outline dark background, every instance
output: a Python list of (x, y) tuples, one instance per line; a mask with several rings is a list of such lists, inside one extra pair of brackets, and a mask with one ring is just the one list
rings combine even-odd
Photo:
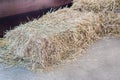
[[(14, 27), (20, 25), (18, 24), (23, 24), (29, 21), (31, 21), (36, 18), (37, 19), (41, 17), (41, 16), (45, 14), (52, 9), (52, 10), (56, 10), (60, 8), (61, 7), (62, 8), (67, 6), (68, 7), (69, 7), (73, 4), (71, 2), (73, 1), (69, 0), (69, 2), (68, 3), (64, 3), (64, 0), (62, 2), (62, 5), (57, 6), (57, 5), (54, 7), (50, 7), (38, 10), (24, 13), (20, 14), (18, 14), (10, 16), (1, 17), (0, 20), (0, 37), (3, 37), (6, 31), (9, 30), (13, 29)], [(59, 0), (55, 0), (57, 1)]]

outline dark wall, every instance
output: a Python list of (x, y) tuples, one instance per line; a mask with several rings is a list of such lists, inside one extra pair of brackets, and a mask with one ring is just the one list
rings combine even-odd
[[(19, 25), (21, 22), (23, 24), (29, 21), (34, 19), (35, 18), (39, 18), (44, 14), (51, 10), (51, 8), (51, 7), (46, 8), (37, 10), (24, 13), (14, 15), (1, 17), (0, 20), (0, 37), (4, 37), (3, 36), (7, 30), (13, 29), (14, 27)], [(72, 0), (69, 0), (69, 4), (68, 1), (66, 4), (65, 2), (64, 4), (64, 0), (60, 0), (62, 1), (60, 3), (63, 3), (62, 6), (63, 7), (65, 7), (67, 4), (69, 8), (72, 4), (71, 1)], [(55, 3), (54, 7), (52, 7), (53, 11), (54, 10), (56, 10), (60, 8), (61, 6), (59, 3), (59, 5), (58, 6), (57, 2), (53, 2)], [(59, 0), (55, 0), (57, 1)]]
[(0, 1), (0, 17), (10, 16), (13, 15), (24, 13), (38, 10), (46, 8), (54, 7), (62, 5), (67, 4), (71, 2), (71, 0), (3, 0), (5, 1), (1, 0)]

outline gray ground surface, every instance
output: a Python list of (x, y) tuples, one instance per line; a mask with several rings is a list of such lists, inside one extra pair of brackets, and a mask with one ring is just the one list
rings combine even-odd
[(47, 73), (39, 72), (37, 73), (31, 72), (24, 68), (20, 67), (16, 67), (4, 69), (1, 64), (0, 67), (0, 80), (119, 80), (120, 78), (120, 39), (104, 39), (99, 41), (88, 49), (87, 54), (84, 55), (78, 58), (78, 60), (76, 60), (70, 64), (67, 64), (58, 69), (56, 69), (52, 71)]

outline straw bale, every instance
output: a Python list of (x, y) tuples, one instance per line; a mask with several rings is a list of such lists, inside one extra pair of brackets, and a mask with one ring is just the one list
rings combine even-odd
[(6, 38), (8, 40), (8, 44), (7, 53), (10, 53), (15, 55), (17, 59), (27, 60), (31, 69), (41, 68), (45, 68), (51, 66), (56, 65), (73, 54), (75, 54), (79, 49), (84, 50), (91, 44), (101, 37), (106, 35), (109, 34), (114, 34), (114, 33), (118, 34), (118, 31), (120, 34), (120, 29), (119, 22), (120, 18), (119, 14), (112, 14), (114, 13), (109, 14), (105, 14), (101, 13), (97, 14), (92, 12), (86, 13), (87, 12), (80, 13), (74, 10), (66, 8), (50, 14), (49, 13), (38, 20), (34, 20), (33, 22), (26, 23), (25, 25), (21, 25), (15, 29), (8, 32), (7, 31)]
[[(76, 54), (77, 51), (81, 50), (81, 53), (86, 50), (86, 48), (97, 40), (103, 37), (108, 36), (115, 36), (120, 37), (120, 13), (115, 13), (114, 11), (106, 12), (101, 12), (95, 13), (94, 11), (86, 12), (87, 11), (80, 12), (74, 9), (74, 5), (76, 4), (75, 2), (72, 8), (67, 8), (61, 9), (55, 12), (49, 13), (48, 13), (39, 19), (37, 20), (35, 19), (34, 21), (26, 23), (27, 24), (22, 24), (14, 29), (7, 32), (5, 36), (5, 40), (7, 41), (6, 47), (2, 50), (0, 52), (2, 53), (5, 63), (13, 64), (17, 64), (20, 62), (27, 66), (32, 70), (37, 69), (45, 69), (52, 66), (57, 65), (68, 58), (74, 54)], [(81, 3), (82, 0), (79, 2)]]
[(88, 24), (82, 25), (81, 26), (78, 24), (83, 24), (86, 22), (90, 22), (84, 19), (87, 19), (87, 17), (92, 16), (91, 19), (94, 15), (90, 12), (91, 13), (80, 13), (71, 9), (68, 9), (66, 8), (50, 14), (48, 14), (39, 19), (40, 20), (35, 20), (24, 25), (21, 25), (15, 29), (8, 32), (7, 32), (6, 36), (6, 40), (8, 40), (8, 49), (7, 47), (8, 53), (14, 54), (17, 58), (27, 59), (32, 66), (31, 66), (33, 69), (37, 67), (44, 68), (50, 66), (54, 65), (52, 64), (57, 64), (68, 57), (72, 54), (76, 53), (76, 50), (77, 52), (79, 48), (84, 49), (91, 43), (94, 42), (97, 37), (97, 35), (94, 29), (95, 29), (96, 26), (89, 25), (90, 23), (87, 25)]

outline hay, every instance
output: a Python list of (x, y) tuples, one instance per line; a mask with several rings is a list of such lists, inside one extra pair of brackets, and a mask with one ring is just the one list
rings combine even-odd
[[(86, 42), (87, 35), (91, 34), (89, 33), (91, 32), (85, 30), (85, 28), (82, 29), (86, 31), (86, 34), (79, 33), (81, 32), (77, 29), (80, 27), (76, 26), (76, 25), (81, 23), (79, 21), (83, 18), (88, 16), (92, 14), (91, 13), (87, 14), (88, 13), (80, 14), (79, 12), (69, 9), (66, 8), (58, 11), (51, 14), (48, 14), (39, 19), (39, 20), (22, 25), (15, 29), (10, 31), (6, 34), (6, 39), (7, 39), (9, 44), (8, 49), (8, 53), (11, 53), (15, 55), (20, 58), (27, 59), (25, 58), (29, 59), (30, 63), (32, 64), (32, 68), (37, 67), (44, 68), (54, 65), (52, 64), (57, 64), (71, 55), (77, 51), (78, 51), (79, 46), (82, 49), (86, 48), (86, 47), (88, 44), (87, 43), (83, 44), (83, 42)], [(95, 35), (97, 34), (93, 34), (93, 32), (92, 31), (91, 35), (91, 39), (94, 39), (90, 41), (92, 41), (96, 38)], [(37, 24), (37, 26), (35, 25), (32, 24)], [(80, 40), (82, 41), (79, 41)]]
[(89, 12), (83, 11), (85, 12), (80, 12), (76, 10), (72, 8), (67, 8), (61, 9), (55, 12), (49, 13), (45, 15), (41, 18), (37, 20), (32, 21), (25, 24), (24, 25), (22, 24), (14, 29), (14, 30), (9, 31), (5, 36), (5, 40), (7, 41), (7, 47), (4, 48), (4, 50), (1, 50), (2, 56), (5, 62), (14, 65), (20, 63), (18, 62), (22, 63), (27, 66), (31, 69), (33, 70), (36, 69), (45, 69), (52, 66), (57, 65), (68, 58), (74, 54), (78, 51), (81, 51), (81, 53), (86, 50), (88, 46), (95, 42), (97, 40), (103, 37), (108, 36), (113, 36), (120, 37), (120, 13), (115, 13), (114, 11), (108, 12), (110, 13), (104, 12), (106, 13), (101, 12), (97, 13), (93, 12)]
[(2, 38), (0, 38), (0, 47), (3, 47), (6, 43), (6, 41)]
[[(75, 53), (79, 50), (84, 50), (91, 44), (101, 37), (109, 34), (120, 33), (120, 29), (119, 22), (118, 20), (120, 19), (117, 14), (115, 15), (111, 14), (107, 15), (102, 14), (96, 14), (91, 12), (87, 13), (81, 13), (81, 14), (75, 11), (68, 9), (62, 9), (64, 10), (60, 10), (51, 14), (48, 14), (42, 18), (39, 19), (39, 20), (22, 25), (13, 30), (9, 31), (6, 35), (6, 39), (8, 40), (9, 45), (7, 49), (8, 49), (8, 53), (11, 53), (15, 55), (17, 59), (18, 58), (21, 59), (26, 60), (30, 63), (29, 65), (32, 69), (39, 68), (45, 68), (54, 65), (58, 64), (58, 63), (67, 58), (71, 55)], [(56, 14), (58, 14), (59, 15), (56, 15), (56, 18), (51, 18)], [(36, 24), (39, 26), (33, 25), (31, 24)], [(111, 22), (111, 25), (107, 24)], [(60, 13), (58, 12), (62, 12), (62, 14), (59, 14)], [(42, 20), (43, 21), (44, 24), (42, 24)], [(44, 21), (43, 19), (47, 18)], [(72, 17), (73, 15), (76, 17)], [(39, 22), (38, 24), (35, 22)], [(72, 18), (73, 18), (75, 19), (73, 20)], [(61, 16), (64, 15), (63, 17)], [(89, 20), (88, 18), (89, 16)], [(50, 18), (50, 22), (49, 20)], [(112, 22), (113, 20), (113, 24)]]
[(96, 12), (105, 11), (110, 11), (119, 12), (120, 10), (120, 0), (73, 0), (74, 4), (73, 4), (72, 8), (76, 10), (78, 10), (82, 11), (80, 10), (85, 11), (92, 11)]

